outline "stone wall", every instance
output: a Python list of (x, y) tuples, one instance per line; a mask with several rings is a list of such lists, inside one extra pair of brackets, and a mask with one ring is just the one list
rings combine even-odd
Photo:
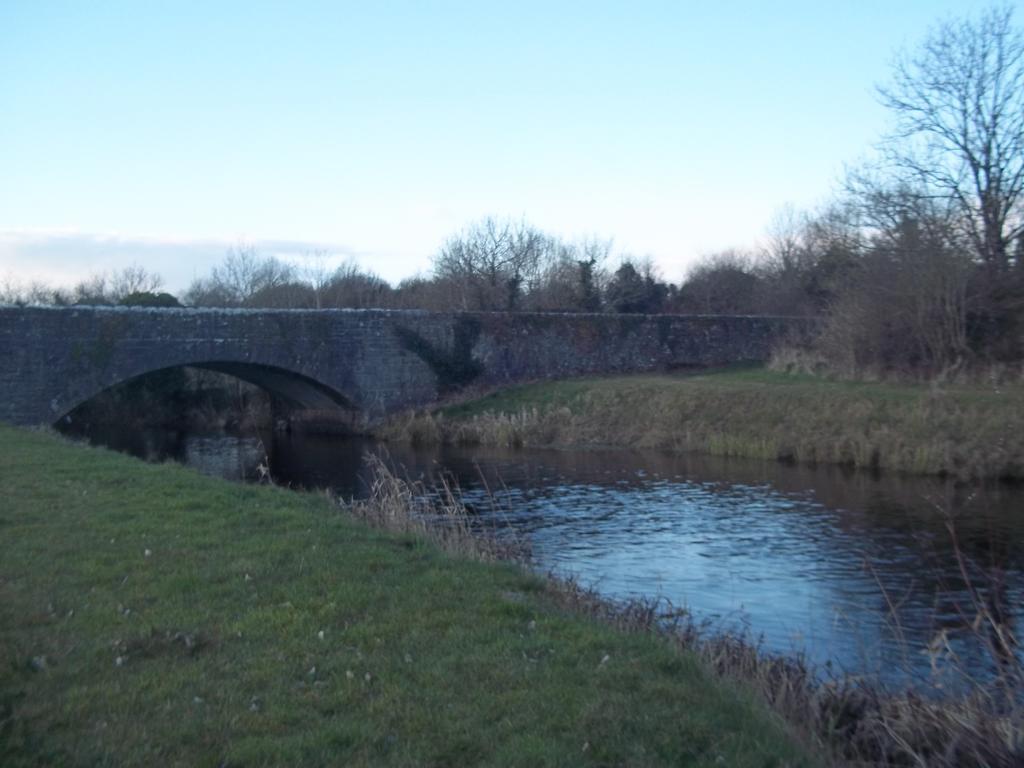
[(102, 390), (136, 376), (166, 367), (192, 365), (228, 372), (257, 384), (302, 408), (348, 408), (371, 420), (403, 408), (425, 405), (466, 386), (487, 387), (527, 380), (599, 373), (654, 371), (686, 366), (765, 360), (779, 337), (803, 330), (804, 322), (787, 318), (550, 314), (448, 313), (377, 310), (214, 310), (122, 308), (0, 308), (0, 420), (22, 424), (51, 423)]

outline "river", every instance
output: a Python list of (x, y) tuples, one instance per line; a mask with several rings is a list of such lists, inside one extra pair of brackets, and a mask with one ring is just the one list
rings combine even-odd
[(344, 497), (361, 497), (367, 492), (363, 453), (377, 451), (409, 477), (430, 483), (443, 476), (455, 483), (483, 526), (528, 539), (537, 569), (572, 575), (610, 597), (660, 598), (721, 630), (744, 631), (770, 651), (802, 654), (825, 669), (871, 676), (892, 685), (953, 685), (952, 667), (985, 678), (996, 666), (985, 646), (987, 631), (967, 631), (981, 605), (1021, 636), (1024, 587), (1024, 489), (1018, 486), (959, 487), (939, 479), (870, 474), (833, 467), (791, 466), (775, 462), (622, 450), (529, 450), (381, 445), (366, 440), (281, 435), (255, 439), (106, 429), (93, 431), (89, 439), (152, 460), (174, 458), (220, 476), (251, 479), (266, 462), (275, 482), (299, 488), (330, 487)]

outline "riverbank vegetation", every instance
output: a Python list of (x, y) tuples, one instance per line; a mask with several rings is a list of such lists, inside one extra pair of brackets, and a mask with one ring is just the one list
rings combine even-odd
[(615, 446), (704, 452), (716, 455), (840, 464), (860, 468), (943, 475), (966, 480), (1024, 478), (1024, 387), (1018, 382), (996, 385), (853, 382), (751, 367), (691, 374), (623, 376), (534, 383), (515, 387), (425, 413), (398, 416), (378, 431), (384, 439), (415, 442), (547, 447), (570, 446)]
[[(338, 765), (610, 765), (808, 765), (814, 763), (744, 685), (716, 679), (694, 656), (651, 634), (620, 631), (591, 617), (568, 612), (546, 582), (515, 565), (453, 556), (413, 531), (393, 532), (368, 527), (323, 495), (221, 482), (173, 465), (152, 465), (43, 434), (0, 427), (0, 532), (0, 761), (5, 765)], [(360, 517), (379, 521), (390, 513), (364, 509)]]

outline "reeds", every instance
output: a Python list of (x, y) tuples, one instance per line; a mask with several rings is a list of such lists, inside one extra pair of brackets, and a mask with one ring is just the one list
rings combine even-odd
[(871, 469), (947, 476), (966, 481), (1024, 477), (1024, 390), (1019, 383), (1002, 386), (925, 385), (847, 382), (764, 371), (750, 371), (687, 377), (644, 376), (533, 384), (474, 402), (435, 412), (399, 416), (376, 430), (379, 438), (417, 444), (474, 444), (517, 447), (613, 446), (701, 452), (713, 455), (832, 464)]
[(393, 532), (412, 535), (429, 541), (452, 554), (477, 560), (525, 562), (530, 556), (521, 538), (511, 533), (502, 536), (493, 528), (484, 527), (461, 501), (455, 488), (445, 478), (429, 488), (421, 482), (404, 479), (378, 455), (369, 452), (364, 455), (364, 462), (370, 474), (370, 488), (366, 499), (352, 501), (346, 506), (349, 511), (367, 524)]

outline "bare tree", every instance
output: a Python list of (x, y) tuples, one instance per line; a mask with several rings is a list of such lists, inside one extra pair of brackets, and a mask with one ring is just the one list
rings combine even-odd
[(389, 306), (401, 309), (422, 309), (432, 311), (450, 311), (454, 304), (453, 297), (456, 293), (455, 288), (449, 281), (417, 275), (403, 280), (398, 284), (389, 300)]
[(160, 275), (150, 272), (136, 263), (117, 271), (111, 272), (95, 272), (77, 283), (73, 288), (55, 287), (36, 281), (23, 286), (8, 277), (0, 287), (0, 303), (22, 304), (85, 305), (110, 305), (119, 304), (132, 295), (151, 294), (162, 287), (164, 281)]
[(596, 312), (601, 309), (601, 293), (607, 277), (604, 265), (612, 251), (612, 241), (590, 236), (569, 243), (550, 238), (550, 250), (538, 277), (524, 301), (523, 308), (532, 311)]
[(959, 211), (962, 223), (979, 258), (995, 272), (1007, 270), (1011, 263), (1011, 243), (1024, 232), (1022, 201), (1024, 194), (1024, 36), (1013, 24), (1013, 10), (1008, 6), (986, 10), (977, 20), (950, 21), (937, 26), (913, 55), (904, 54), (895, 64), (892, 84), (879, 89), (882, 104), (893, 112), (896, 126), (881, 145), (886, 157), (911, 186), (920, 187), (937, 198), (947, 199)]
[(489, 217), (451, 238), (433, 259), (434, 278), (450, 283), (458, 292), (454, 297), (462, 309), (493, 310), (511, 310), (519, 308), (520, 300), (535, 284), (552, 252), (552, 240), (541, 231), (523, 222), (500, 221)]
[(760, 254), (760, 263), (764, 268), (776, 273), (790, 273), (798, 270), (806, 250), (803, 246), (803, 237), (807, 216), (802, 214), (791, 204), (785, 204), (775, 212), (767, 228), (765, 242)]
[(158, 274), (150, 272), (138, 264), (133, 264), (113, 274), (109, 281), (109, 295), (116, 303), (133, 294), (157, 292), (163, 285), (163, 278)]
[(315, 298), (315, 309), (323, 309), (323, 301), (325, 292), (331, 280), (331, 274), (328, 268), (329, 254), (324, 250), (316, 250), (306, 254), (301, 271), (303, 279), (313, 290)]
[(746, 265), (760, 280), (762, 297), (761, 308), (767, 313), (800, 315), (817, 313), (821, 308), (809, 297), (808, 287), (812, 285), (816, 270), (818, 254), (810, 248), (808, 235), (812, 216), (808, 213), (799, 211), (788, 203), (777, 211), (767, 227), (764, 240), (752, 265)]
[(343, 308), (378, 308), (390, 306), (392, 298), (392, 289), (389, 283), (372, 272), (364, 271), (354, 260), (348, 259), (332, 273), (327, 278), (320, 292), (324, 307)]
[(64, 290), (55, 288), (40, 281), (32, 281), (23, 285), (8, 274), (0, 288), (0, 304), (21, 306), (30, 305), (62, 305), (74, 303), (72, 297)]
[[(278, 301), (281, 297), (276, 289), (282, 289), (295, 282), (295, 270), (292, 266), (272, 257), (261, 257), (253, 246), (241, 245), (230, 249), (223, 263), (212, 270), (210, 277), (194, 281), (186, 293), (186, 301), (197, 306), (295, 306), (297, 299), (286, 297), (283, 305)], [(265, 300), (272, 296), (274, 303), (268, 304)]]
[[(885, 188), (878, 185), (864, 193), (849, 210), (855, 215), (856, 229), (848, 229), (855, 222), (849, 220), (838, 230), (842, 268), (831, 279), (822, 333), (815, 344), (818, 355), (835, 371), (847, 375), (893, 372), (914, 375), (937, 375), (955, 370), (972, 359), (969, 328), (972, 307), (971, 278), (979, 269), (959, 222), (959, 215), (943, 202), (910, 187)], [(825, 242), (836, 242), (835, 229)]]
[(117, 271), (94, 273), (76, 285), (69, 296), (54, 294), (54, 303), (63, 303), (61, 299), (66, 298), (68, 303), (90, 305), (106, 305), (117, 304), (130, 295), (157, 291), (163, 284), (163, 280), (158, 274), (149, 272), (137, 263)]
[(754, 260), (749, 254), (732, 249), (705, 256), (689, 270), (685, 279), (680, 287), (677, 302), (680, 310), (699, 314), (757, 314), (760, 310), (760, 297), (761, 281), (754, 268)]
[(110, 294), (109, 276), (104, 272), (90, 274), (87, 278), (78, 282), (71, 292), (70, 303), (84, 305), (106, 305), (115, 303)]

